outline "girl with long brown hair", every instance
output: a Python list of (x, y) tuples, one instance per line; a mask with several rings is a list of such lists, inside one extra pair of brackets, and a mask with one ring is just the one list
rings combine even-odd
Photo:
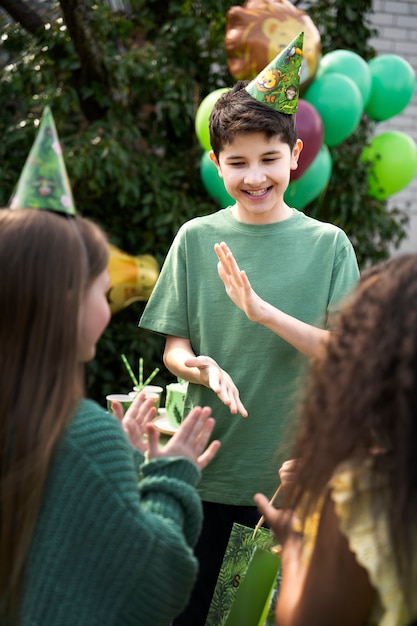
[(294, 461), (280, 472), (284, 488), (283, 509), (274, 509), (264, 495), (256, 494), (255, 501), (283, 547), (282, 581), (276, 609), (276, 623), (280, 626), (361, 626), (365, 625), (406, 626), (417, 618), (417, 255), (403, 255), (364, 272), (357, 289), (341, 316), (336, 329), (322, 346), (322, 353), (313, 361), (293, 451)]
[[(79, 626), (166, 625), (184, 608), (196, 576), (197, 564), (192, 551), (201, 527), (201, 504), (195, 488), (201, 471), (218, 451), (218, 441), (207, 446), (214, 422), (208, 408), (196, 407), (164, 448), (158, 447), (158, 433), (150, 422), (156, 414), (151, 402), (140, 393), (121, 423), (93, 402), (83, 398), (83, 364), (94, 357), (95, 346), (110, 317), (106, 296), (108, 288), (108, 245), (101, 228), (80, 216), (68, 217), (47, 211), (28, 209), (0, 211), (0, 623), (5, 626)], [(125, 433), (136, 443), (134, 450)]]

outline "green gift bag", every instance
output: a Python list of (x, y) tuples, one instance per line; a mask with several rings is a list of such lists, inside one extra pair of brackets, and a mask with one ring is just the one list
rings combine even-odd
[(254, 529), (235, 523), (232, 529), (214, 592), (205, 626), (269, 626), (274, 624), (274, 610), (279, 584), (279, 572), (281, 559), (271, 552), (275, 542), (271, 534), (267, 529), (261, 528), (254, 533)]

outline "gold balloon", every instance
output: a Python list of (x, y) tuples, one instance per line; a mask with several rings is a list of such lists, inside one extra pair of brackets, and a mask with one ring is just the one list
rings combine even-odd
[(303, 91), (313, 81), (319, 65), (321, 49), (321, 40), (319, 31), (309, 16), (303, 11), (297, 8), (288, 0), (247, 0), (243, 6), (232, 6), (227, 14), (225, 41), (225, 48), (229, 70), (233, 77), (238, 80), (252, 79), (257, 75), (302, 31), (304, 32), (303, 61), (301, 71), (300, 91)]
[(125, 308), (136, 301), (147, 301), (154, 287), (159, 274), (159, 265), (156, 259), (151, 255), (146, 254), (144, 255), (132, 256), (124, 252), (111, 244), (109, 244), (110, 255), (108, 269), (110, 277), (110, 287), (108, 297), (110, 308), (113, 314)]

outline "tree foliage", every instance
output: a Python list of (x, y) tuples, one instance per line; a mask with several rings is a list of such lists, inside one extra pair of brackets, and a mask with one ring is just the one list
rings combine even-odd
[[(234, 84), (228, 71), (223, 43), (227, 10), (235, 3), (230, 0), (131, 0), (127, 11), (115, 12), (107, 4), (77, 0), (32, 4), (18, 0), (0, 0), (4, 12), (0, 52), (4, 65), (0, 80), (1, 131), (0, 162), (1, 177), (0, 204), (6, 205), (34, 139), (43, 108), (49, 103), (53, 112), (78, 210), (103, 225), (113, 243), (132, 255), (150, 253), (161, 263), (179, 226), (189, 218), (215, 211), (218, 207), (205, 191), (199, 173), (202, 151), (194, 131), (194, 117), (202, 98), (217, 88)], [(339, 147), (331, 149), (335, 167), (326, 193), (305, 211), (343, 227), (353, 241), (361, 266), (388, 256), (389, 246), (398, 244), (404, 235), (405, 216), (366, 195), (366, 172), (358, 157), (373, 128), (365, 118), (358, 131)], [(133, 365), (143, 355), (146, 368), (161, 367), (160, 383), (173, 379), (164, 370), (161, 360), (163, 340), (136, 328), (144, 304), (136, 303), (114, 316), (99, 345), (97, 358), (88, 368), (88, 393), (101, 401), (106, 393), (129, 388), (130, 384), (119, 355), (125, 353)], [(371, 11), (371, 1), (322, 0), (302, 3), (322, 34), (323, 53), (339, 48), (352, 49), (368, 60), (374, 53), (367, 43), (371, 33), (365, 17)]]

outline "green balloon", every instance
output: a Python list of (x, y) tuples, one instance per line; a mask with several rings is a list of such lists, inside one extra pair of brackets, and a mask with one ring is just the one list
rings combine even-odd
[(300, 178), (290, 183), (284, 195), (285, 202), (290, 206), (301, 210), (321, 194), (329, 182), (332, 170), (332, 159), (328, 147), (323, 144), (314, 160)]
[(322, 120), (324, 131), (323, 143), (329, 146), (335, 146), (340, 144), (352, 134), (360, 122), (363, 110), (363, 102), (361, 92), (351, 78), (339, 73), (326, 73), (312, 83), (305, 92), (304, 99), (314, 106)]
[(220, 96), (229, 91), (229, 88), (221, 88), (212, 92), (205, 97), (200, 104), (197, 110), (195, 120), (195, 130), (199, 141), (204, 150), (208, 151), (211, 150), (209, 130), (209, 118), (215, 103), (220, 97)]
[(370, 118), (375, 121), (381, 121), (386, 120), (398, 114), (406, 108), (410, 103), (414, 95), (416, 80), (415, 73), (411, 65), (404, 59), (398, 55), (390, 54), (386, 54), (377, 56), (368, 63), (371, 75), (371, 91), (369, 100), (365, 107), (365, 111)]
[(222, 178), (218, 174), (217, 168), (211, 160), (208, 151), (206, 151), (201, 158), (200, 167), (200, 172), (202, 181), (206, 190), (211, 197), (218, 202), (222, 209), (223, 208), (235, 204), (235, 201), (227, 192)]
[(359, 55), (351, 50), (339, 49), (328, 53), (323, 56), (320, 62), (316, 78), (321, 78), (324, 74), (337, 73), (344, 75), (351, 79), (357, 86), (362, 96), (363, 106), (365, 106), (369, 99), (371, 90), (371, 75), (368, 63)]
[(390, 131), (375, 136), (363, 150), (361, 156), (361, 160), (368, 165), (368, 191), (369, 195), (378, 199), (384, 199), (400, 191), (410, 184), (417, 172), (417, 145), (411, 137), (401, 131)]

